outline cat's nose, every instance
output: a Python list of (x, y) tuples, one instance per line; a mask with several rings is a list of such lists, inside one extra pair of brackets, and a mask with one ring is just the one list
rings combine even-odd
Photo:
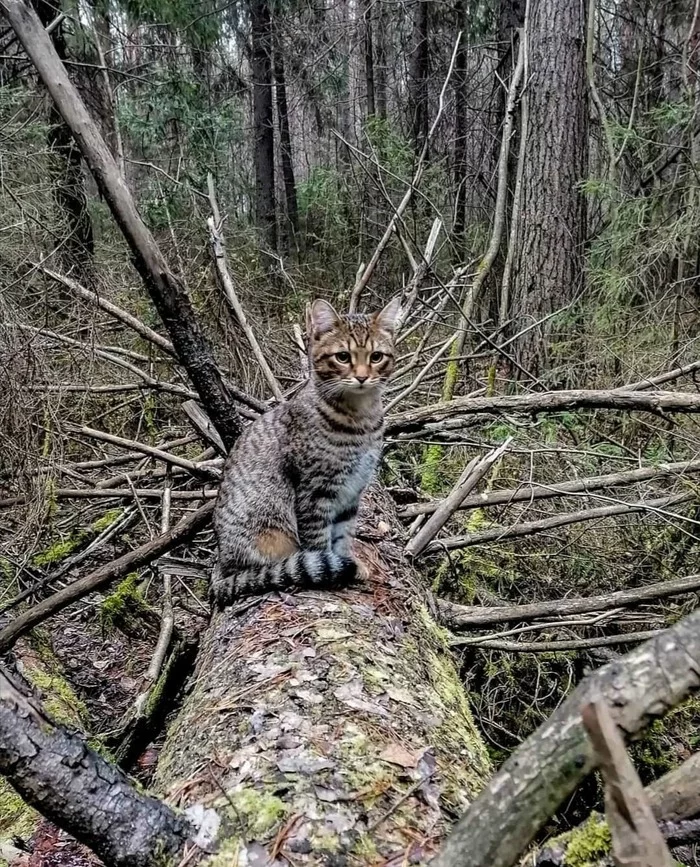
[(368, 376), (362, 376), (356, 375), (356, 380), (361, 384), (363, 384), (368, 378)]

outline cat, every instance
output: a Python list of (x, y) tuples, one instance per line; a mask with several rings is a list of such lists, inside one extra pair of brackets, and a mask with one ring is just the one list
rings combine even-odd
[(358, 567), (352, 556), (351, 547), (360, 496), (372, 478), (380, 459), (383, 429), (382, 391), (394, 366), (394, 333), (401, 302), (397, 297), (375, 314), (338, 314), (329, 303), (316, 299), (307, 312), (310, 380), (294, 398), (280, 404), (251, 424), (240, 437), (227, 459), (213, 516), (218, 551), (210, 589), (213, 601), (220, 609), (245, 596), (298, 588), (344, 586), (355, 581)]

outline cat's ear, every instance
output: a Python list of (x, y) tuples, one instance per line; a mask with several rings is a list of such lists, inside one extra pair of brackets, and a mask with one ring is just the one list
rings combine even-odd
[(307, 329), (310, 334), (317, 333), (325, 333), (331, 330), (339, 324), (339, 316), (331, 305), (327, 302), (317, 298), (307, 310)]
[(374, 321), (376, 325), (393, 333), (401, 311), (401, 297), (397, 295), (380, 311), (374, 314)]

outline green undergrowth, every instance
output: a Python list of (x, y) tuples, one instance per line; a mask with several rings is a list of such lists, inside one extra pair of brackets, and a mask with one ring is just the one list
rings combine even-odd
[(148, 633), (150, 622), (153, 618), (154, 612), (145, 600), (140, 585), (140, 577), (138, 572), (132, 572), (122, 581), (118, 585), (115, 590), (104, 599), (100, 606), (99, 613), (99, 618), (102, 629), (108, 632), (117, 629), (126, 634), (140, 636)]

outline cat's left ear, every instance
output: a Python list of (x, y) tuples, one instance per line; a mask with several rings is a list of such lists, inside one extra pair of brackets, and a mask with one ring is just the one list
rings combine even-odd
[(374, 314), (374, 323), (380, 327), (393, 333), (401, 311), (401, 297), (397, 295), (380, 311)]

